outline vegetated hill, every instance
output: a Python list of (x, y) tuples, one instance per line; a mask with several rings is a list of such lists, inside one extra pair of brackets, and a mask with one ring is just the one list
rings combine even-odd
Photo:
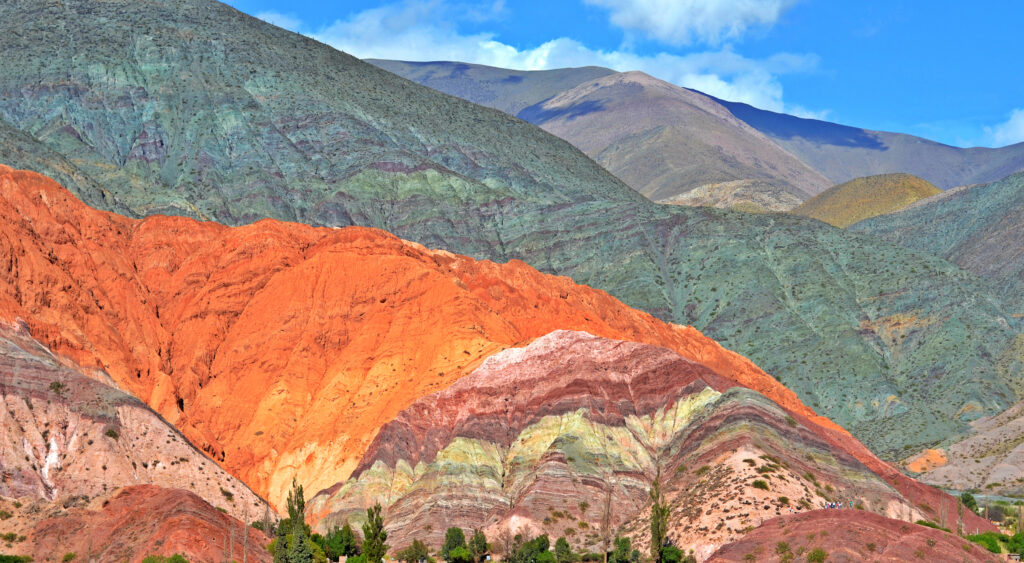
[(887, 174), (856, 179), (833, 187), (805, 202), (793, 210), (794, 214), (810, 217), (843, 228), (865, 219), (901, 210), (911, 204), (943, 192), (928, 182), (910, 174)]
[(4, 532), (26, 536), (24, 541), (12, 544), (7, 553), (27, 555), (37, 562), (66, 561), (65, 555), (71, 553), (76, 561), (128, 561), (138, 563), (150, 555), (168, 556), (181, 553), (188, 561), (218, 561), (241, 560), (266, 563), (274, 560), (266, 548), (269, 538), (261, 532), (219, 510), (192, 492), (149, 485), (134, 485), (110, 491), (92, 499), (77, 497), (51, 503), (41, 500), (18, 504), (0, 499), (0, 508), (12, 516), (4, 521)]
[[(329, 226), (368, 225), (432, 247), (503, 262), (514, 259), (612, 293), (629, 305), (674, 322), (693, 325), (753, 360), (879, 451), (897, 459), (950, 436), (977, 415), (994, 414), (1015, 403), (1021, 366), (1002, 363), (1018, 329), (980, 282), (946, 262), (869, 238), (854, 236), (807, 219), (652, 204), (567, 143), (512, 117), (422, 87), (322, 45), (208, 0), (151, 5), (119, 0), (106, 2), (21, 0), (0, 3), (0, 49), (20, 56), (0, 58), (0, 117), (74, 164), (76, 170), (109, 193), (114, 203), (69, 178), (69, 187), (90, 203), (111, 210), (122, 204), (138, 215), (163, 211), (209, 217), (234, 225), (267, 216)], [(0, 152), (12, 165), (24, 161), (24, 154)]]
[(38, 500), (58, 504), (101, 496), (119, 487), (141, 484), (188, 490), (243, 521), (250, 521), (262, 516), (267, 504), (244, 484), (224, 471), (186, 440), (184, 436), (139, 400), (67, 366), (40, 343), (30, 337), (25, 327), (0, 322), (0, 399), (6, 407), (0, 411), (0, 462), (4, 477), (0, 484), (0, 496), (30, 502)]
[[(668, 532), (675, 545), (694, 550), (703, 558), (769, 517), (817, 508), (830, 501), (856, 502), (863, 509), (908, 519), (956, 518), (956, 500), (896, 472), (844, 432), (833, 430), (783, 408), (697, 361), (688, 360), (665, 348), (595, 337), (581, 332), (556, 331), (522, 348), (510, 349), (491, 356), (472, 373), (443, 390), (415, 401), (381, 429), (349, 480), (317, 495), (309, 502), (307, 515), (319, 531), (364, 520), (366, 507), (382, 504), (391, 541), (403, 546), (418, 538), (439, 546), (448, 527), (483, 528), (491, 538), (506, 530), (566, 537), (577, 551), (599, 552), (600, 538), (583, 530), (598, 530), (606, 517), (617, 532), (632, 535), (641, 547), (649, 533), (649, 488), (659, 472), (671, 513)], [(968, 523), (992, 530), (992, 525), (969, 513)]]
[(934, 485), (958, 490), (977, 489), (989, 494), (1017, 496), (1024, 496), (1024, 403), (1019, 403), (999, 414), (972, 422), (970, 435), (957, 442), (939, 450), (929, 449), (907, 460), (905, 465), (909, 470), (919, 474), (918, 479)]
[(377, 230), (317, 228), (268, 220), (236, 228), (179, 217), (155, 216), (140, 221), (90, 209), (48, 178), (0, 166), (0, 264), (0, 319), (23, 319), (34, 337), (83, 366), (101, 368), (120, 386), (149, 403), (226, 468), (279, 505), (295, 476), (313, 492), (346, 478), (381, 425), (418, 398), (451, 384), (493, 353), (562, 328), (662, 345), (704, 364), (806, 416), (815, 416), (792, 393), (745, 358), (726, 350), (690, 327), (673, 326), (626, 306), (605, 293), (538, 272), (521, 262), (496, 264), (423, 248)]
[(733, 191), (726, 204), (753, 203), (769, 210), (786, 210), (828, 187), (829, 181), (706, 97), (638, 72), (615, 74), (589, 81), (519, 112), (519, 116), (572, 143), (632, 187), (652, 200), (698, 205), (707, 203), (707, 196), (686, 198), (696, 188), (710, 189), (726, 182), (742, 182), (747, 189)]
[(612, 70), (595, 66), (535, 71), (521, 71), (468, 63), (439, 61), (433, 62), (420, 62), (366, 59), (367, 62), (417, 83), (454, 96), (516, 116), (522, 110), (588, 81), (616, 73)]
[(1024, 143), (998, 148), (958, 148), (906, 134), (874, 131), (758, 109), (747, 104), (726, 101), (708, 96), (726, 108), (738, 118), (767, 136), (808, 165), (838, 184), (865, 176), (896, 173), (908, 173), (920, 177), (944, 190), (959, 186), (993, 181), (1024, 169)]
[[(983, 547), (947, 532), (924, 526), (884, 517), (870, 512), (846, 509), (842, 510), (821, 510), (803, 514), (782, 516), (765, 522), (738, 541), (725, 546), (708, 559), (708, 563), (746, 562), (752, 554), (756, 561), (783, 562), (810, 560), (810, 554), (816, 551), (826, 556), (819, 561), (943, 561), (988, 562), (1003, 561), (1002, 557), (990, 553)], [(949, 523), (950, 529), (955, 529), (956, 521)], [(964, 528), (965, 533), (974, 533), (973, 529)]]
[(1016, 307), (1016, 314), (1024, 313), (1024, 172), (984, 185), (959, 188), (922, 202), (900, 212), (869, 219), (851, 226), (850, 230), (869, 234), (913, 249), (938, 255), (986, 279), (999, 295)]

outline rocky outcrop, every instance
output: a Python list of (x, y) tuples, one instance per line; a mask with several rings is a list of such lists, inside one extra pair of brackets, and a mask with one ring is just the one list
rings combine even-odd
[(315, 228), (271, 221), (235, 228), (178, 217), (153, 217), (137, 221), (90, 209), (53, 182), (35, 174), (0, 168), (0, 275), (0, 318), (23, 320), (35, 338), (86, 368), (100, 368), (125, 390), (144, 400), (233, 474), (278, 504), (295, 476), (313, 491), (346, 479), (379, 427), (420, 397), (448, 386), (501, 348), (526, 343), (555, 329), (586, 330), (597, 335), (660, 344), (760, 391), (799, 413), (815, 416), (795, 395), (746, 359), (719, 346), (692, 328), (670, 325), (628, 307), (603, 292), (540, 273), (521, 262), (496, 264), (426, 249), (376, 230)]
[[(517, 119), (422, 87), (304, 37), (277, 28), (211, 0), (187, 0), (156, 4), (119, 0), (14, 0), (0, 3), (0, 52), (20, 55), (0, 58), (0, 118), (29, 138), (12, 150), (0, 142), (0, 162), (28, 167), (51, 162), (30, 146), (60, 154), (65, 161), (47, 166), (91, 205), (138, 215), (173, 212), (239, 225), (267, 217), (327, 226), (370, 225), (428, 246), (501, 262), (516, 260), (609, 292), (631, 306), (676, 323), (692, 325), (756, 362), (812, 405), (890, 457), (900, 458), (965, 429), (970, 419), (999, 412), (1017, 402), (1021, 365), (1000, 363), (1018, 332), (988, 288), (947, 262), (799, 218), (652, 204), (565, 142)], [(162, 362), (179, 364), (183, 351), (161, 358), (152, 347), (141, 373)], [(203, 372), (210, 356), (203, 350), (186, 362)], [(131, 342), (160, 342), (159, 334), (127, 334)], [(193, 318), (191, 327), (206, 323), (228, 326), (207, 316)], [(173, 385), (163, 383), (164, 398), (171, 399)]]
[[(492, 538), (507, 530), (566, 537), (579, 549), (598, 550), (598, 529), (607, 513), (619, 533), (630, 534), (641, 547), (647, 534), (648, 488), (659, 472), (672, 510), (670, 537), (704, 557), (768, 518), (839, 501), (907, 520), (948, 517), (956, 502), (940, 492), (917, 485), (878, 460), (852, 438), (785, 409), (721, 372), (657, 346), (605, 339), (578, 332), (557, 331), (519, 349), (510, 349), (486, 359), (475, 371), (444, 390), (416, 401), (381, 429), (350, 479), (320, 493), (309, 502), (307, 518), (324, 531), (349, 521), (359, 523), (367, 506), (382, 504), (390, 537), (399, 546), (418, 538), (438, 546), (448, 526), (483, 527)], [(753, 486), (760, 479), (766, 489)]]
[(715, 563), (758, 561), (781, 562), (805, 559), (817, 549), (828, 557), (822, 560), (842, 562), (873, 561), (885, 562), (928, 561), (951, 561), (980, 562), (1003, 561), (1001, 557), (989, 553), (982, 547), (950, 533), (864, 511), (846, 509), (842, 510), (819, 510), (804, 514), (785, 516), (769, 520), (746, 535), (740, 540), (725, 546), (714, 554), (708, 561)]
[(74, 554), (74, 560), (91, 561), (127, 561), (138, 563), (148, 556), (181, 554), (193, 562), (245, 561), (268, 562), (272, 559), (266, 548), (269, 537), (221, 511), (191, 492), (148, 485), (136, 485), (115, 490), (88, 501), (54, 503), (38, 500), (17, 506), (2, 502), (3, 508), (13, 515), (4, 522), (5, 529), (25, 536), (26, 540), (15, 543), (11, 552), (29, 555), (37, 562), (55, 562), (65, 560), (65, 554)]
[(268, 505), (243, 483), (226, 472), (191, 444), (181, 433), (139, 400), (72, 369), (30, 337), (24, 328), (0, 323), (0, 441), (0, 496), (27, 503), (40, 500), (60, 505), (100, 497), (121, 486), (151, 484), (190, 491), (240, 520), (249, 521), (262, 517)]

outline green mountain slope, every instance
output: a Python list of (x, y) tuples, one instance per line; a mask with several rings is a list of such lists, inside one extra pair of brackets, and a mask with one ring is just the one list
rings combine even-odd
[(803, 203), (792, 211), (794, 214), (814, 218), (841, 228), (868, 218), (898, 211), (922, 199), (942, 193), (938, 188), (923, 179), (907, 174), (886, 174), (855, 179), (833, 187)]
[[(515, 259), (608, 291), (631, 305), (675, 322), (692, 324), (751, 359), (799, 393), (804, 401), (853, 431), (878, 452), (897, 454), (945, 439), (975, 416), (995, 413), (1016, 402), (1022, 365), (1003, 362), (1018, 335), (1015, 323), (975, 277), (942, 260), (796, 217), (653, 205), (568, 144), (520, 120), (425, 88), (317, 43), (208, 0), (184, 0), (172, 4), (79, 0), (19, 0), (0, 4), (0, 50), (20, 56), (0, 58), (0, 117), (49, 151), (59, 153), (77, 172), (64, 178), (70, 188), (102, 208), (122, 206), (137, 215), (160, 212), (193, 215), (238, 225), (267, 216), (316, 224), (376, 226), (427, 245), (499, 261)], [(0, 162), (35, 168), (47, 159), (0, 146)], [(87, 196), (95, 185), (107, 190), (111, 197)]]
[(955, 189), (913, 206), (903, 211), (863, 221), (851, 226), (851, 230), (870, 234), (913, 249), (941, 256), (988, 280), (996, 291), (1015, 306), (1018, 313), (1024, 313), (1024, 172), (989, 184)]

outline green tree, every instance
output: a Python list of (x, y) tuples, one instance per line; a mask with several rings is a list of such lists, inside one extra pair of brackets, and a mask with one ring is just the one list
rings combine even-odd
[(971, 511), (977, 513), (978, 507), (975, 497), (969, 492), (964, 492), (960, 497), (961, 501), (966, 508)]
[(632, 552), (631, 540), (627, 537), (616, 537), (614, 541), (614, 547), (610, 559), (609, 558), (610, 563), (630, 563)]
[(458, 527), (451, 527), (446, 530), (445, 539), (441, 551), (441, 557), (446, 561), (451, 561), (451, 551), (459, 547), (467, 547), (463, 530)]
[(559, 537), (556, 541), (554, 551), (555, 558), (557, 563), (572, 563), (575, 559), (575, 558), (570, 546), (564, 537)]
[(473, 563), (474, 559), (472, 554), (466, 546), (457, 546), (449, 551), (448, 558), (449, 563)]
[(362, 529), (364, 538), (362, 550), (367, 563), (380, 563), (383, 558), (386, 554), (388, 547), (386, 544), (387, 534), (384, 528), (380, 504), (376, 504), (374, 507), (367, 509), (367, 520)]
[(684, 554), (681, 550), (671, 545), (662, 546), (661, 555), (663, 563), (683, 563)]
[(287, 508), (289, 516), (290, 532), (291, 537), (287, 539), (286, 563), (313, 563), (314, 557), (314, 552), (309, 530), (304, 520), (305, 504), (303, 487), (293, 479), (293, 484), (287, 498)]
[(427, 546), (420, 539), (414, 539), (411, 545), (399, 551), (396, 555), (397, 560), (407, 563), (418, 563), (421, 561), (426, 561), (429, 557), (429, 552)]
[(652, 502), (650, 527), (651, 531), (651, 556), (654, 563), (662, 563), (662, 548), (666, 540), (669, 512), (669, 508), (665, 503), (663, 495), (660, 488), (660, 469), (650, 489), (650, 497)]
[(483, 531), (476, 529), (468, 543), (468, 548), (473, 557), (474, 561), (480, 562), (484, 556), (488, 551), (488, 544), (487, 539)]
[(355, 535), (350, 525), (347, 522), (341, 529), (335, 527), (325, 538), (324, 545), (325, 553), (330, 559), (335, 560), (342, 556), (349, 557), (354, 556), (358, 554), (358, 547)]

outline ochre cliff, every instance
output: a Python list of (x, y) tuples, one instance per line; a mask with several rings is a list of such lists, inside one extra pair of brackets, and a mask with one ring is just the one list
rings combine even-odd
[(269, 220), (235, 228), (178, 217), (155, 216), (138, 221), (89, 208), (49, 178), (0, 166), (0, 319), (23, 319), (35, 339), (86, 368), (102, 368), (117, 385), (144, 400), (235, 475), (279, 505), (293, 476), (313, 492), (347, 478), (378, 429), (418, 398), (447, 387), (492, 354), (559, 329), (583, 330), (595, 335), (664, 346), (842, 436), (849, 435), (799, 402), (795, 395), (743, 357), (726, 350), (692, 328), (667, 324), (626, 306), (603, 292), (574, 284), (569, 278), (541, 274), (520, 261), (498, 264), (426, 249), (377, 230), (318, 228)]

